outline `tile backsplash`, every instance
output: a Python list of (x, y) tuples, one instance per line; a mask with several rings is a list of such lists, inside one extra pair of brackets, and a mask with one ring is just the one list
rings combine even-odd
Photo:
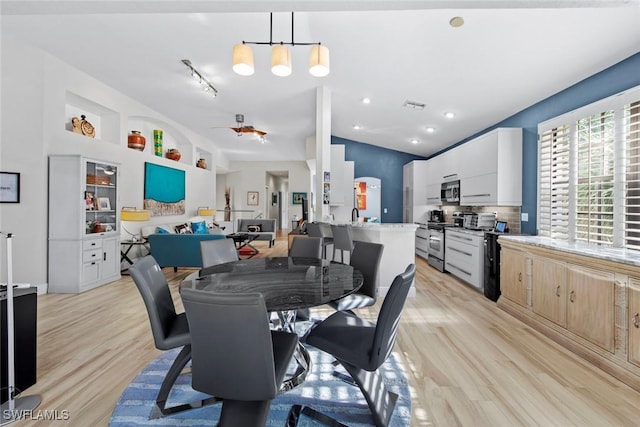
[(511, 233), (520, 233), (521, 229), (521, 224), (520, 220), (521, 216), (521, 207), (517, 206), (466, 206), (444, 205), (440, 208), (445, 211), (445, 222), (453, 222), (453, 212), (458, 211), (481, 213), (488, 212), (497, 212), (496, 220), (505, 221)]

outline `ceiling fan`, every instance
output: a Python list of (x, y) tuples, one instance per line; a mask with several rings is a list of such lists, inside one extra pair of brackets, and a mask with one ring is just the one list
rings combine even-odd
[(267, 132), (260, 130), (254, 128), (253, 126), (244, 124), (244, 114), (235, 114), (236, 122), (236, 127), (230, 127), (230, 129), (234, 131), (238, 136), (242, 136), (243, 133), (248, 133), (253, 134), (261, 138), (263, 138), (267, 133)]

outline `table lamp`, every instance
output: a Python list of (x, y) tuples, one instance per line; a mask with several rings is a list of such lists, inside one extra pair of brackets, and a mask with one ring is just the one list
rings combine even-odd
[[(138, 210), (133, 207), (123, 207), (121, 211), (120, 216), (121, 222), (127, 222), (129, 221), (134, 222), (149, 221), (151, 214), (151, 212), (147, 210)], [(122, 228), (126, 233), (132, 236), (132, 241), (138, 241), (138, 235), (130, 232), (125, 228), (123, 223)]]
[(208, 207), (199, 207), (197, 211), (198, 216), (207, 217), (212, 217), (212, 222), (215, 222), (215, 216), (217, 212), (217, 210), (216, 209), (212, 209)]

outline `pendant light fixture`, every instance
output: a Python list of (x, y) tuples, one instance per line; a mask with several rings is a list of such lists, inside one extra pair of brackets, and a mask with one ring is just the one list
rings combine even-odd
[(233, 69), (238, 75), (248, 76), (253, 74), (255, 70), (252, 51), (248, 44), (265, 45), (272, 46), (271, 69), (273, 74), (283, 77), (291, 75), (292, 71), (292, 62), (290, 49), (286, 46), (295, 46), (299, 45), (312, 46), (309, 61), (309, 70), (310, 74), (316, 77), (324, 77), (330, 73), (329, 49), (319, 42), (311, 43), (306, 42), (302, 43), (294, 41), (294, 13), (291, 11), (291, 42), (286, 42), (282, 41), (278, 42), (273, 42), (273, 13), (270, 13), (270, 36), (269, 41), (259, 42), (252, 42), (244, 41), (240, 44), (235, 45), (233, 51)]
[(238, 74), (244, 76), (248, 76), (253, 75), (255, 70), (254, 65), (253, 53), (251, 48), (245, 44), (239, 44), (234, 46), (233, 55), (233, 70)]

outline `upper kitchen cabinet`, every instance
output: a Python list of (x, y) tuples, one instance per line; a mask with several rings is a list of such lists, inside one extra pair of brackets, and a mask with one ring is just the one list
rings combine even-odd
[(457, 161), (456, 172), (460, 179), (460, 204), (469, 206), (478, 205), (487, 205), (520, 206), (522, 202), (522, 128), (498, 128), (462, 145), (451, 151)]

